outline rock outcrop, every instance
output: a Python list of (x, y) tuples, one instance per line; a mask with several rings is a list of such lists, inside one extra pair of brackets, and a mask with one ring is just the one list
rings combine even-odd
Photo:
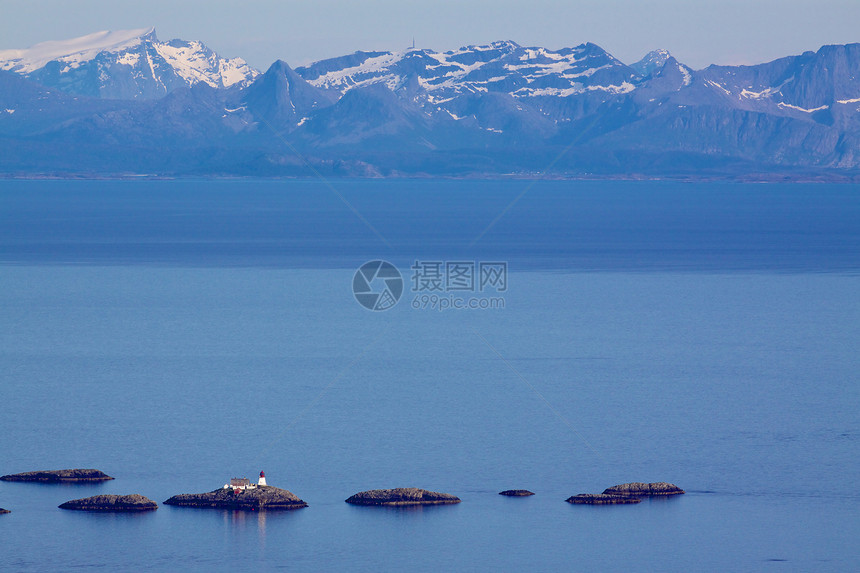
[(632, 482), (613, 486), (604, 490), (603, 494), (614, 495), (618, 495), (635, 497), (644, 496), (671, 495), (683, 494), (686, 492), (674, 484), (663, 482), (647, 483), (637, 482)]
[(500, 495), (514, 497), (522, 497), (535, 495), (534, 493), (528, 490), (520, 489), (516, 489), (512, 490), (506, 490), (498, 493)]
[(86, 498), (68, 501), (58, 507), (62, 509), (90, 511), (119, 512), (131, 512), (156, 510), (158, 507), (157, 503), (144, 496), (136, 494), (129, 495), (99, 495)]
[(344, 500), (348, 503), (358, 505), (396, 506), (450, 504), (460, 503), (460, 499), (454, 495), (429, 491), (417, 488), (395, 488), (393, 489), (381, 489), (360, 492)]
[(63, 470), (51, 470), (37, 471), (6, 475), (0, 477), (0, 480), (6, 481), (29, 482), (54, 483), (78, 483), (99, 482), (115, 479), (97, 469), (65, 469)]
[(566, 501), (573, 504), (586, 504), (593, 505), (616, 504), (629, 504), (640, 503), (642, 499), (634, 497), (620, 495), (598, 494), (578, 494), (567, 499)]
[(234, 491), (230, 488), (226, 489), (220, 488), (211, 492), (195, 494), (182, 494), (174, 496), (163, 502), (166, 505), (189, 507), (230, 509), (239, 510), (282, 510), (295, 509), (307, 507), (307, 503), (291, 492), (272, 486), (259, 486), (254, 489)]

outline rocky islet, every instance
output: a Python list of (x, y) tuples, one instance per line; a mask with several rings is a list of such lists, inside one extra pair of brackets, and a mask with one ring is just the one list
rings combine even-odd
[(602, 505), (625, 504), (633, 504), (641, 502), (641, 498), (617, 495), (601, 494), (579, 494), (569, 497), (566, 501), (573, 504)]
[(48, 470), (34, 471), (0, 476), (0, 480), (4, 481), (21, 482), (60, 483), (84, 483), (99, 482), (113, 480), (114, 478), (97, 469), (63, 469), (61, 470)]
[(673, 484), (666, 482), (630, 482), (628, 483), (620, 484), (607, 488), (600, 494), (578, 494), (567, 499), (567, 502), (575, 504), (600, 505), (623, 504), (632, 504), (641, 502), (643, 497), (658, 496), (667, 496), (685, 494), (684, 490)]
[(132, 512), (156, 510), (158, 507), (157, 503), (146, 497), (138, 494), (131, 494), (129, 495), (100, 495), (69, 501), (57, 506), (62, 509), (86, 511), (121, 512)]
[(640, 482), (632, 482), (613, 486), (604, 490), (603, 493), (609, 495), (634, 496), (649, 496), (674, 495), (685, 494), (684, 490), (673, 484), (666, 482), (654, 482), (650, 483)]
[(258, 486), (253, 489), (237, 490), (230, 488), (222, 488), (209, 492), (194, 494), (182, 494), (176, 495), (163, 502), (166, 505), (185, 507), (230, 509), (237, 510), (286, 510), (303, 508), (309, 505), (290, 491), (271, 486)]
[(371, 506), (407, 506), (453, 504), (460, 503), (460, 499), (454, 495), (426, 490), (418, 488), (394, 488), (392, 489), (378, 489), (359, 492), (345, 500), (348, 504)]

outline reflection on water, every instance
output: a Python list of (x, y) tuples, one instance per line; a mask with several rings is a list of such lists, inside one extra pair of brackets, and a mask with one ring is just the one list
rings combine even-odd
[(412, 516), (420, 516), (426, 513), (442, 510), (443, 508), (450, 509), (461, 504), (442, 504), (412, 505), (357, 505), (349, 504), (349, 507), (356, 511), (379, 512), (387, 512), (391, 515), (404, 518)]
[(101, 526), (106, 526), (110, 527), (117, 526), (126, 526), (130, 523), (137, 523), (156, 519), (156, 515), (157, 511), (153, 510), (149, 511), (132, 511), (128, 512), (96, 511), (61, 510), (70, 515), (83, 516), (87, 519), (96, 521)]
[(266, 523), (268, 512), (264, 510), (222, 510), (224, 524), (234, 528), (243, 528), (256, 525), (258, 530), (263, 534), (265, 533)]
[[(260, 541), (264, 545), (267, 531), (267, 524), (275, 524), (291, 518), (291, 516), (302, 510), (217, 510), (222, 512), (222, 522), (227, 529), (236, 532), (256, 532)], [(302, 509), (307, 511), (307, 507)]]

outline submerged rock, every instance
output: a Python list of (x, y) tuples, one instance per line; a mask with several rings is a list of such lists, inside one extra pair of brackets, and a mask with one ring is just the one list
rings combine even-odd
[(619, 495), (611, 495), (605, 494), (580, 494), (570, 497), (566, 501), (573, 504), (587, 504), (592, 505), (615, 504), (629, 504), (640, 503), (642, 499), (629, 496)]
[(506, 490), (498, 493), (499, 495), (515, 497), (521, 497), (535, 495), (534, 493), (528, 490), (520, 489), (516, 489), (512, 490)]
[(68, 501), (60, 505), (59, 508), (63, 509), (89, 511), (101, 511), (130, 512), (155, 510), (159, 507), (155, 502), (141, 495), (135, 494), (129, 495), (99, 495), (86, 498)]
[(672, 495), (683, 494), (686, 492), (674, 484), (663, 482), (645, 483), (641, 482), (633, 482), (613, 486), (604, 490), (603, 494), (629, 496), (641, 496)]
[(394, 506), (418, 505), (454, 504), (462, 501), (457, 497), (450, 494), (429, 491), (417, 488), (395, 488), (393, 489), (380, 489), (360, 492), (344, 500), (348, 503), (358, 505), (371, 505)]
[(102, 481), (113, 480), (114, 478), (96, 469), (66, 469), (62, 470), (48, 470), (28, 472), (0, 476), (0, 480), (6, 481), (29, 482), (54, 483), (75, 483), (98, 482)]
[(220, 488), (211, 492), (195, 494), (182, 494), (174, 496), (163, 502), (166, 505), (187, 507), (231, 509), (240, 510), (270, 510), (295, 509), (307, 507), (307, 503), (291, 492), (272, 486), (258, 486), (254, 489), (240, 490), (235, 492), (229, 488)]

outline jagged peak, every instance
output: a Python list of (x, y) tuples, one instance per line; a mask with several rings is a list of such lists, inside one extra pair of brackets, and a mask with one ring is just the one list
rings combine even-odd
[(498, 41), (490, 42), (489, 47), (495, 49), (506, 48), (510, 48), (515, 49), (521, 47), (517, 42), (510, 40), (502, 40)]
[(590, 52), (595, 52), (600, 53), (609, 54), (609, 52), (597, 44), (590, 42), (586, 42), (575, 47), (576, 50)]
[(279, 73), (285, 73), (288, 71), (292, 71), (292, 68), (283, 60), (279, 59), (272, 63), (265, 73), (266, 75), (270, 74)]
[(146, 32), (139, 37), (142, 39), (147, 40), (158, 41), (156, 32), (156, 28), (153, 26), (148, 28)]
[(267, 82), (275, 81), (276, 82), (286, 81), (288, 85), (298, 84), (310, 86), (304, 78), (299, 74), (284, 60), (278, 59), (261, 75), (258, 77), (258, 81)]
[(275, 61), (272, 65), (249, 86), (244, 97), (244, 101), (249, 103), (265, 115), (281, 117), (292, 117), (295, 113), (296, 106), (309, 109), (332, 103), (336, 95), (325, 90), (313, 86), (304, 79), (284, 61), (279, 59)]
[(656, 49), (646, 54), (643, 58), (629, 66), (641, 76), (646, 77), (661, 69), (671, 60), (676, 61), (669, 51), (665, 49)]
[(648, 53), (643, 59), (651, 58), (652, 59), (667, 59), (672, 56), (669, 51), (665, 49), (655, 49)]

